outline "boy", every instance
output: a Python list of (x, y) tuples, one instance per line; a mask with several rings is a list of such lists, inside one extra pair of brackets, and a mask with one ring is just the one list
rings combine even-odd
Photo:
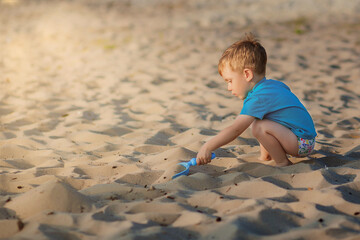
[(211, 152), (220, 147), (232, 141), (241, 134), (251, 125), (253, 135), (256, 137), (260, 144), (260, 160), (274, 160), (276, 166), (285, 166), (293, 164), (288, 159), (287, 154), (298, 157), (302, 157), (310, 154), (314, 147), (315, 143), (316, 132), (312, 118), (308, 112), (299, 100), (284, 83), (273, 80), (265, 79), (267, 56), (266, 51), (256, 38), (251, 34), (247, 34), (245, 38), (235, 43), (226, 49), (219, 61), (218, 68), (219, 73), (227, 83), (228, 91), (231, 91), (233, 95), (244, 101), (242, 110), (232, 125), (224, 129), (213, 138), (202, 146), (197, 155), (197, 165), (208, 164), (211, 160)]

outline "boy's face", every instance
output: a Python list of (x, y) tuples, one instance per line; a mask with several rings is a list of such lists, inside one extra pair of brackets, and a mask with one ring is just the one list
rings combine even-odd
[(225, 67), (222, 72), (222, 76), (225, 81), (227, 82), (228, 91), (232, 91), (232, 95), (236, 96), (242, 100), (243, 100), (247, 97), (248, 93), (252, 90), (253, 86), (252, 81), (252, 76), (248, 76), (250, 75), (245, 71), (249, 69), (246, 69), (241, 72), (231, 70), (231, 68), (229, 67)]

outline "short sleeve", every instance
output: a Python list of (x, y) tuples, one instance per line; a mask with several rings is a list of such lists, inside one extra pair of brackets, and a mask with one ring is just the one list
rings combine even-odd
[(240, 114), (243, 115), (247, 115), (252, 116), (259, 119), (263, 119), (266, 114), (267, 114), (268, 110), (266, 106), (266, 100), (264, 99), (260, 96), (255, 96), (257, 97), (250, 97), (245, 99), (243, 105), (243, 107)]

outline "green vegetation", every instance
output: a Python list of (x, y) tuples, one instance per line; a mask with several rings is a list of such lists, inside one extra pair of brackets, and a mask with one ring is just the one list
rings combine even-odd
[(288, 21), (287, 23), (288, 25), (293, 28), (294, 33), (298, 35), (302, 35), (309, 31), (310, 30), (310, 26), (309, 21), (307, 18), (303, 17), (299, 17), (291, 21)]

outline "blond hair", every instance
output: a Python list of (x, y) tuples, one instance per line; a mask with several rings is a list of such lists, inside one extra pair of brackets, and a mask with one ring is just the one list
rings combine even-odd
[(232, 71), (238, 71), (240, 72), (246, 68), (250, 69), (255, 73), (261, 75), (266, 73), (267, 54), (264, 48), (252, 33), (247, 33), (244, 38), (236, 42), (226, 49), (223, 54), (219, 61), (218, 68), (219, 74), (222, 75), (222, 72), (225, 67), (230, 67)]

